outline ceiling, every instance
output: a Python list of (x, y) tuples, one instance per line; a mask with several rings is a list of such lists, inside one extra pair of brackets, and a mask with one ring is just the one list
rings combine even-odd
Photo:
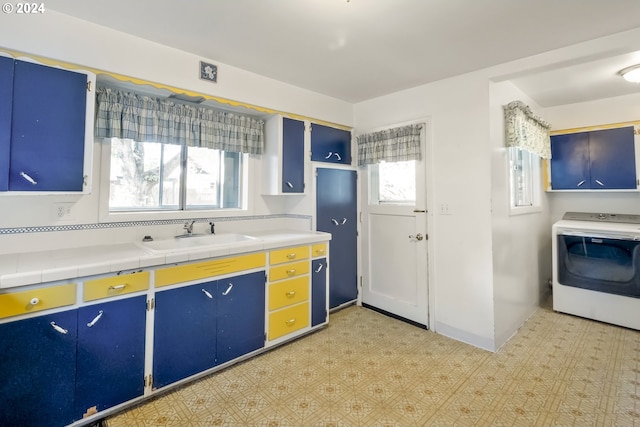
[[(519, 59), (593, 39), (640, 27), (640, 0), (280, 0), (102, 0), (51, 0), (46, 8), (198, 55), (205, 59), (236, 67), (348, 102), (355, 103), (442, 79)], [(614, 56), (520, 77), (511, 80), (543, 107), (640, 92), (640, 85), (626, 83), (615, 73), (626, 66), (640, 62), (640, 55), (627, 51)], [(224, 66), (220, 66), (218, 79), (224, 81)]]

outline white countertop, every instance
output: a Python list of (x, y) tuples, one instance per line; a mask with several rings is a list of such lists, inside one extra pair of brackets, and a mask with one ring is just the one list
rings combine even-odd
[(284, 230), (275, 230), (271, 231), (243, 233), (254, 238), (248, 241), (236, 242), (203, 247), (185, 248), (170, 251), (154, 252), (135, 242), (107, 245), (100, 245), (66, 249), (0, 255), (0, 289), (16, 287), (114, 272), (202, 259), (220, 257), (242, 253), (259, 251), (295, 245), (329, 241), (331, 237), (331, 233)]

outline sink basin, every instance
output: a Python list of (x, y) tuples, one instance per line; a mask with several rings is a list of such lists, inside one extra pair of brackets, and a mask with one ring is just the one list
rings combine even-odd
[(257, 238), (243, 234), (233, 233), (225, 233), (223, 234), (211, 234), (186, 237), (179, 237), (167, 239), (157, 240), (146, 242), (141, 242), (139, 245), (153, 252), (165, 252), (180, 251), (196, 249), (204, 249), (207, 247), (212, 247), (226, 245), (230, 245), (259, 240)]

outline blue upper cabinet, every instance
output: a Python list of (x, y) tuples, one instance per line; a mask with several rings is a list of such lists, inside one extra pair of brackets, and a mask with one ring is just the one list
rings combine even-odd
[(262, 193), (266, 195), (299, 194), (305, 194), (305, 122), (277, 115), (267, 120), (265, 126), (265, 134), (266, 142), (263, 157), (263, 166)]
[(620, 128), (551, 136), (552, 155), (551, 164), (551, 186), (553, 190), (635, 190), (637, 186), (635, 155), (634, 134), (633, 126)]
[(85, 140), (88, 123), (87, 98), (88, 75), (10, 58), (1, 58), (0, 65), (0, 167), (0, 191), (77, 192), (85, 191), (85, 176), (89, 174), (85, 169)]
[(344, 130), (317, 124), (312, 124), (311, 131), (311, 160), (321, 162), (344, 164), (351, 164), (351, 132)]

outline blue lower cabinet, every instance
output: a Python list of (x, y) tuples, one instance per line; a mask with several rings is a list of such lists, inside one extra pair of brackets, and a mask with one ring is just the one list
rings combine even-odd
[(263, 347), (265, 340), (265, 285), (266, 277), (264, 272), (257, 272), (218, 281), (218, 290), (217, 349), (216, 364), (221, 364)]
[(313, 327), (326, 322), (327, 320), (327, 309), (326, 286), (326, 269), (327, 265), (325, 257), (321, 259), (312, 260), (312, 322), (311, 326)]
[(153, 359), (153, 388), (159, 388), (198, 373), (214, 366), (216, 354), (216, 323), (217, 319), (216, 304), (216, 281), (198, 284), (157, 292), (155, 298), (154, 348)]
[(78, 308), (78, 335), (75, 412), (76, 418), (81, 418), (88, 411), (101, 411), (143, 395), (144, 389), (145, 329), (146, 321), (146, 295)]
[(73, 413), (75, 392), (76, 362), (77, 314), (76, 309), (63, 312), (41, 316), (0, 325), (0, 403), (0, 426), (33, 427), (47, 427), (64, 426), (73, 422), (76, 418)]

